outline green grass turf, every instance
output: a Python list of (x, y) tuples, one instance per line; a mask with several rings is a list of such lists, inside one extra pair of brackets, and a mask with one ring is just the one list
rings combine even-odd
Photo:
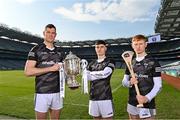
[[(13, 116), (19, 118), (25, 118), (30, 119), (35, 118), (34, 111), (34, 79), (33, 77), (29, 78), (24, 76), (23, 71), (0, 71), (0, 114), (3, 115)], [(163, 88), (161, 92), (157, 97), (156, 101), (157, 105), (157, 118), (160, 119), (180, 119), (180, 91), (170, 86), (165, 82), (163, 82)], [(92, 118), (92, 117), (88, 115), (88, 100), (89, 96), (81, 93), (81, 89), (74, 90), (70, 90), (70, 89), (66, 87), (66, 93), (64, 101), (64, 107), (61, 114), (61, 118), (68, 119), (87, 119)], [(128, 94), (128, 89), (121, 86), (121, 82), (123, 77), (124, 71), (125, 70), (121, 70), (117, 69), (113, 74), (111, 82), (113, 94), (115, 111), (115, 119), (124, 119), (128, 118), (128, 115), (126, 111), (126, 106)]]

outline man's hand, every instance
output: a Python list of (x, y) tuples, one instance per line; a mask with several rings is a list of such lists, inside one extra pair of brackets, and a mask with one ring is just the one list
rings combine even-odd
[(55, 72), (53, 71), (59, 71), (60, 67), (61, 69), (62, 64), (54, 64), (54, 65), (50, 67), (50, 71), (51, 71)]
[(138, 83), (137, 79), (135, 78), (131, 78), (130, 81), (130, 85), (133, 85)]
[(148, 102), (148, 98), (145, 96), (140, 95), (136, 95), (136, 97), (139, 103), (142, 104), (147, 103)]

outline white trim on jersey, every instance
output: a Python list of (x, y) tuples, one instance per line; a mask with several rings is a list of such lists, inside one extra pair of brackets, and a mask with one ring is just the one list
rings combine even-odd
[(112, 71), (113, 70), (109, 67), (105, 67), (105, 69), (100, 71), (94, 71), (90, 72), (89, 70), (88, 75), (88, 80), (92, 81), (106, 78), (110, 75), (111, 75)]
[(146, 57), (144, 56), (140, 57), (136, 57), (136, 61), (140, 62), (141, 61)]
[(145, 96), (147, 97), (149, 102), (159, 93), (162, 87), (162, 81), (161, 77), (153, 77), (153, 80), (154, 84), (153, 89)]

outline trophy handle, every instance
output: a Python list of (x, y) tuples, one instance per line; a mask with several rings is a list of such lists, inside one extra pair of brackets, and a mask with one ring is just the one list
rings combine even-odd
[(87, 60), (83, 59), (81, 61), (81, 67), (82, 71), (86, 68), (87, 68), (88, 63)]

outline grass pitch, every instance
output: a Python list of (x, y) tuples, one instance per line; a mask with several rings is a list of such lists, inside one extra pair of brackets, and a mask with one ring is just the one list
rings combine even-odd
[[(31, 119), (35, 118), (34, 111), (34, 78), (29, 78), (24, 76), (23, 71), (0, 71), (0, 114), (3, 115), (13, 116), (19, 118)], [(180, 91), (170, 86), (165, 82), (163, 82), (163, 88), (160, 94), (158, 95), (156, 99), (157, 107), (157, 118), (160, 119), (180, 119), (180, 111), (179, 113), (180, 107)], [(88, 105), (89, 95), (85, 95), (81, 93), (81, 89), (75, 90), (70, 90), (70, 89), (66, 87), (66, 93), (64, 101), (64, 107), (61, 113), (61, 119), (92, 119), (92, 117), (88, 115)], [(128, 94), (128, 89), (121, 86), (121, 82), (123, 77), (124, 71), (125, 70), (121, 70), (117, 69), (113, 74), (112, 78), (111, 83), (113, 94), (115, 111), (115, 115), (114, 118), (117, 119), (127, 119), (128, 115), (126, 111), (126, 107)]]

